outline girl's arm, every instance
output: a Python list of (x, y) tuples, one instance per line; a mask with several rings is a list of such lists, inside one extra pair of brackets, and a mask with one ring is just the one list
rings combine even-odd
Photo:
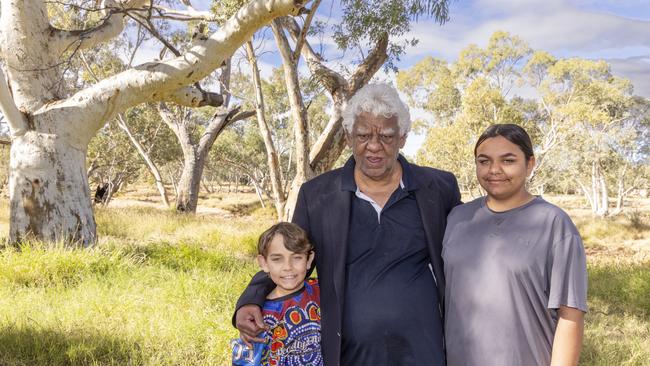
[(582, 344), (584, 323), (584, 313), (580, 310), (562, 305), (558, 310), (559, 317), (555, 333), (552, 350), (551, 366), (574, 366), (578, 364)]

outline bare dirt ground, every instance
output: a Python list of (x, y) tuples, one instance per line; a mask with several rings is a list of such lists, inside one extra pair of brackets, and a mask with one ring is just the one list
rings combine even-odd
[[(545, 195), (546, 200), (561, 207), (569, 213), (583, 235), (588, 256), (605, 261), (624, 258), (626, 262), (643, 263), (650, 262), (650, 198), (635, 197), (626, 201), (624, 213), (617, 216), (604, 219), (594, 218), (586, 201), (582, 196), (562, 195)], [(211, 193), (201, 190), (197, 211), (198, 215), (225, 218), (249, 215), (261, 206), (258, 196), (251, 187), (239, 186), (236, 191), (234, 186), (229, 187), (219, 187)], [(164, 205), (158, 193), (153, 187), (146, 184), (129, 185), (109, 202), (108, 208), (125, 209), (139, 207), (151, 208), (163, 211), (172, 209)], [(7, 197), (0, 197), (5, 212), (0, 213), (0, 235), (6, 236), (9, 230)], [(266, 207), (272, 215), (273, 209), (267, 200)], [(173, 205), (173, 194), (169, 198)], [(466, 202), (472, 198), (463, 197)], [(173, 191), (170, 186), (169, 193)]]
[(585, 239), (587, 255), (602, 262), (650, 263), (650, 198), (636, 197), (626, 200), (623, 213), (616, 216), (603, 219), (598, 219), (594, 217), (584, 197), (580, 196), (544, 196), (545, 199), (565, 209), (576, 223)]
[[(245, 186), (239, 186), (236, 192), (234, 187), (221, 187), (211, 193), (207, 193), (202, 189), (200, 193), (197, 210), (197, 215), (206, 215), (226, 218), (243, 214), (244, 208), (261, 207), (258, 196), (255, 193), (252, 188)], [(131, 185), (116, 195), (107, 207), (116, 208), (143, 207), (164, 210), (170, 210), (171, 208), (165, 206), (160, 196), (156, 190), (145, 185)], [(174, 196), (170, 194), (169, 201), (173, 205)]]

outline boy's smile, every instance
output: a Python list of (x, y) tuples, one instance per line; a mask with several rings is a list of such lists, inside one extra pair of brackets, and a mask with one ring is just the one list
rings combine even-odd
[(258, 261), (261, 268), (268, 273), (270, 277), (276, 285), (276, 288), (269, 294), (269, 298), (276, 298), (290, 294), (302, 288), (303, 286), (307, 271), (310, 266), (313, 259), (313, 254), (293, 252), (285, 248), (284, 241), (284, 237), (280, 234), (276, 234), (270, 242), (266, 256), (258, 255)]

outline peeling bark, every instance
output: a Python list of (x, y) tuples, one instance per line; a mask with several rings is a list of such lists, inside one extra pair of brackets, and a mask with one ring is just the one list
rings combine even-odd
[(17, 137), (11, 147), (10, 168), (10, 206), (11, 214), (10, 237), (13, 242), (24, 240), (36, 239), (54, 242), (59, 241), (80, 244), (84, 246), (91, 245), (96, 240), (96, 229), (89, 197), (87, 177), (84, 164), (86, 151), (77, 149), (67, 144), (58, 136), (29, 130), (25, 135)]

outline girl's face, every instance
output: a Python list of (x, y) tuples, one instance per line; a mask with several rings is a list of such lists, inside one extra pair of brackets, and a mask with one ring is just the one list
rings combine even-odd
[(526, 179), (531, 173), (535, 163), (534, 156), (527, 161), (523, 152), (520, 147), (501, 136), (488, 138), (478, 146), (475, 159), (476, 165), (476, 172), (479, 183), (486, 191), (489, 198), (498, 201), (507, 201), (511, 199), (516, 198), (523, 194), (527, 194), (525, 187)]

